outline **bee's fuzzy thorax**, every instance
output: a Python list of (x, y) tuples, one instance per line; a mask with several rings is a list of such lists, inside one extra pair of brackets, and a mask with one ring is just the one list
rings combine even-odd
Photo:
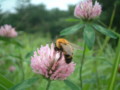
[(56, 41), (56, 47), (61, 48), (60, 43), (68, 44), (69, 43), (66, 39), (62, 38), (58, 39)]

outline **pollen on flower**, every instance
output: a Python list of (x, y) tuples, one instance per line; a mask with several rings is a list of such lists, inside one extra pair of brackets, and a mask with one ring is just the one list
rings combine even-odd
[(10, 25), (6, 25), (8, 24), (5, 25), (0, 27), (0, 36), (5, 37), (12, 37), (10, 38), (15, 37), (18, 35), (15, 29), (16, 28), (14, 28)]
[(102, 9), (101, 10), (101, 5), (96, 1), (94, 5), (93, 4), (92, 0), (83, 0), (85, 1), (81, 1), (78, 5), (76, 5), (74, 12), (74, 16), (76, 16), (78, 18), (85, 19), (89, 19), (87, 20), (93, 19), (99, 16), (100, 16)]
[(43, 46), (41, 48), (34, 52), (34, 54), (31, 58), (31, 66), (34, 72), (38, 74), (40, 74), (46, 77), (47, 78), (51, 79), (52, 80), (63, 80), (67, 78), (74, 70), (75, 69), (75, 65), (72, 61), (70, 64), (67, 64), (65, 61), (64, 55), (62, 53), (62, 58), (58, 60), (58, 59), (60, 56), (60, 52), (54, 50), (54, 43), (53, 45), (52, 43), (50, 48), (49, 45)]

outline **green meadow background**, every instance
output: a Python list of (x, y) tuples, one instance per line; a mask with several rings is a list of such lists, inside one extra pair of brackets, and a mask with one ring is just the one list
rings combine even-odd
[[(15, 8), (16, 12), (12, 13), (8, 11), (9, 12), (3, 12), (1, 8), (0, 9), (0, 26), (4, 25), (5, 24), (9, 24), (16, 28), (16, 31), (19, 33), (17, 37), (13, 39), (4, 39), (0, 36), (0, 90), (24, 90), (26, 87), (26, 90), (45, 90), (47, 85), (47, 80), (40, 75), (35, 74), (32, 70), (30, 65), (31, 55), (32, 57), (34, 51), (42, 45), (51, 44), (49, 43), (55, 42), (56, 39), (61, 37), (60, 33), (63, 29), (68, 27), (74, 25), (79, 22), (83, 22), (81, 20), (77, 21), (73, 20), (73, 18), (75, 18), (73, 14), (75, 6), (73, 5), (69, 5), (68, 8), (70, 8), (66, 11), (55, 8), (51, 10), (47, 10), (45, 5), (41, 4), (37, 5), (33, 5), (29, 0), (19, 0), (18, 2), (20, 3), (17, 8)], [(119, 38), (115, 39), (112, 39), (101, 34), (97, 32), (96, 33), (96, 38), (94, 46), (92, 50), (86, 49), (86, 54), (82, 72), (83, 82), (83, 90), (119, 90), (120, 88), (120, 66), (116, 67), (117, 73), (116, 71), (115, 78), (114, 89), (108, 89), (108, 87), (111, 81), (111, 76), (113, 72), (114, 74), (115, 61), (119, 58), (116, 58), (116, 54), (117, 56), (119, 50), (118, 45)], [(110, 29), (119, 34), (120, 32), (120, 14), (119, 16), (120, 10), (119, 11), (120, 5), (120, 1), (118, 0), (96, 0), (99, 1), (102, 5), (102, 9), (103, 11), (100, 17), (96, 20), (98, 24), (105, 27)], [(82, 56), (83, 50), (75, 50), (74, 53), (73, 60), (76, 64), (75, 70), (68, 78), (72, 84), (70, 83), (65, 83), (68, 81), (62, 81), (56, 80), (51, 82), (50, 90), (74, 90), (78, 90), (79, 89), (75, 89), (73, 83), (78, 86), (79, 86), (79, 74), (80, 64)], [(82, 49), (84, 46), (84, 42), (82, 34), (82, 31), (79, 31), (71, 35), (65, 36), (62, 37), (64, 38), (75, 44), (80, 46)], [(16, 67), (14, 71), (10, 71), (10, 69), (11, 65), (12, 66)], [(5, 1), (0, 0), (1, 4)], [(73, 85), (72, 89), (71, 89), (70, 85), (72, 86)]]

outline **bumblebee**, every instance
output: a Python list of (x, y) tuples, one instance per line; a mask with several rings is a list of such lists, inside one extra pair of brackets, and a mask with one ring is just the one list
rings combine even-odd
[(65, 62), (68, 64), (72, 61), (73, 57), (73, 53), (74, 49), (71, 43), (65, 39), (63, 38), (59, 38), (61, 39), (57, 39), (55, 43), (55, 49), (56, 51), (60, 51), (60, 55), (61, 53), (59, 60), (61, 57), (63, 52), (65, 58)]

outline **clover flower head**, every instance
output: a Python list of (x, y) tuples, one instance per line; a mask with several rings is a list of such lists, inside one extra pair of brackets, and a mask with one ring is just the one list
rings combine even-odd
[(18, 35), (15, 29), (16, 28), (14, 28), (10, 25), (6, 24), (6, 25), (0, 27), (0, 36), (4, 37), (8, 37), (12, 38), (17, 36)]
[(101, 5), (96, 1), (94, 5), (93, 4), (92, 0), (83, 0), (85, 1), (81, 1), (78, 5), (76, 5), (74, 12), (74, 16), (76, 16), (78, 18), (85, 19), (89, 19), (87, 20), (93, 19), (99, 16), (100, 16), (102, 9), (101, 10)]
[(60, 52), (56, 51), (55, 52), (54, 45), (52, 42), (51, 47), (49, 47), (49, 45), (44, 46), (40, 46), (42, 47), (33, 53), (35, 54), (31, 57), (31, 66), (34, 72), (42, 75), (46, 77), (47, 78), (51, 79), (52, 80), (63, 80), (67, 78), (74, 70), (75, 66), (76, 65), (72, 62), (69, 64), (66, 63), (65, 60), (63, 53), (61, 57), (60, 54)]

